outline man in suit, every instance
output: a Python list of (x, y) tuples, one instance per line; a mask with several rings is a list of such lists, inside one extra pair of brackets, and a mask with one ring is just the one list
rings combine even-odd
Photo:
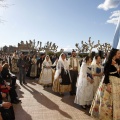
[(72, 83), (71, 82), (72, 89), (70, 93), (70, 95), (75, 95), (76, 93), (76, 84), (78, 75), (78, 71), (80, 67), (80, 65), (78, 59), (77, 57), (76, 59), (76, 51), (73, 50), (71, 56), (68, 60), (70, 72)]
[(27, 84), (25, 79), (26, 77), (26, 72), (25, 68), (26, 66), (26, 62), (24, 58), (24, 53), (21, 53), (20, 58), (18, 60), (17, 65), (19, 69), (19, 75), (20, 85), (25, 84)]

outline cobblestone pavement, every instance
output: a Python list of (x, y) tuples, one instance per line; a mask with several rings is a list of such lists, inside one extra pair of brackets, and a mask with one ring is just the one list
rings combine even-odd
[(37, 84), (37, 81), (35, 80), (27, 80), (27, 85), (20, 86), (20, 85), (17, 80), (18, 85), (17, 90), (19, 97), (22, 101), (22, 103), (15, 105), (14, 106), (15, 113), (16, 117), (16, 120), (93, 120), (90, 116), (88, 112), (90, 110), (85, 110), (81, 109), (79, 105), (74, 104), (74, 97), (76, 96), (70, 96), (67, 92), (64, 96), (60, 96), (58, 93), (54, 93), (51, 89), (51, 87), (47, 88), (43, 88), (41, 85)]

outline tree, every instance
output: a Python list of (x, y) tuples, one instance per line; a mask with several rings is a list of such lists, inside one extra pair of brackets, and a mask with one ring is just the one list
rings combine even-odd
[(54, 43), (48, 41), (44, 46), (45, 47), (42, 47), (42, 43), (40, 42), (41, 43), (39, 49), (39, 51), (43, 51), (41, 50), (45, 51), (46, 54), (48, 54), (48, 52), (52, 51), (53, 52), (57, 52), (58, 46)]
[(81, 41), (82, 46), (80, 48), (78, 43), (75, 44), (76, 48), (77, 46), (78, 51), (83, 53), (83, 52), (91, 54), (93, 48), (97, 48), (98, 46), (98, 44), (94, 44), (94, 41), (91, 41), (91, 37), (89, 37), (88, 42), (89, 43)]

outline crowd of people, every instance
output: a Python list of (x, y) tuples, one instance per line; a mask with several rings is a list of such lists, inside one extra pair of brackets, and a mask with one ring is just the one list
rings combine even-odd
[(90, 112), (91, 116), (100, 120), (119, 120), (120, 118), (119, 111), (120, 113), (120, 74), (119, 76), (120, 71), (119, 67), (120, 51), (116, 49), (112, 49), (107, 58), (102, 59), (100, 55), (97, 55), (92, 58), (89, 56), (87, 56), (80, 61), (76, 55), (76, 51), (73, 50), (70, 58), (67, 58), (65, 53), (61, 53), (59, 57), (53, 55), (53, 56), (42, 54), (40, 56), (32, 55), (24, 55), (24, 52), (17, 56), (16, 52), (11, 55), (1, 57), (0, 74), (0, 88), (1, 92), (0, 97), (0, 110), (3, 120), (7, 120), (6, 118), (6, 109), (4, 108), (8, 108), (11, 113), (12, 118), (8, 120), (15, 120), (14, 110), (12, 104), (17, 104), (21, 102), (18, 97), (16, 90), (16, 85), (17, 73), (19, 74), (18, 79), (21, 86), (27, 84), (26, 77), (35, 80), (44, 87), (50, 87), (54, 92), (58, 92), (62, 97), (66, 91), (72, 96), (75, 95), (75, 99), (73, 102), (79, 105), (84, 109), (90, 108)]

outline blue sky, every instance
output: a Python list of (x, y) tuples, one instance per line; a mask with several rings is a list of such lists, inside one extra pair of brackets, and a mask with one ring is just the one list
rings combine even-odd
[[(40, 41), (44, 44), (48, 41), (50, 41), (54, 43), (59, 46), (59, 49), (64, 48), (75, 48), (75, 43), (81, 43), (81, 40), (86, 41), (87, 41), (90, 36), (97, 44), (97, 40), (100, 40), (102, 44), (103, 43), (107, 42), (112, 44), (115, 29), (116, 25), (107, 23), (107, 21), (111, 15), (112, 14), (111, 12), (119, 10), (120, 8), (118, 5), (112, 8), (107, 7), (107, 11), (104, 6), (106, 1), (113, 1), (111, 0), (91, 0), (78, 0), (6, 0), (5, 3), (0, 3), (3, 4), (8, 4), (8, 8), (2, 7), (0, 9), (0, 18), (6, 22), (0, 23), (0, 46), (7, 45), (15, 45), (22, 40), (24, 41), (28, 40), (32, 39), (31, 40), (35, 39), (36, 41)], [(103, 6), (98, 8), (98, 6), (103, 3)]]

